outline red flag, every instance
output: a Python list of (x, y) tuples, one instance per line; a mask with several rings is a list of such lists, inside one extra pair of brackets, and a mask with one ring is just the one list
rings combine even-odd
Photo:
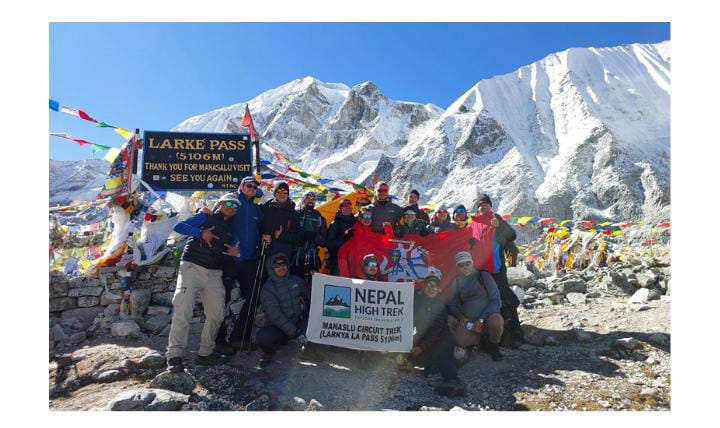
[[(493, 271), (492, 256), (492, 236), (485, 230), (486, 226), (482, 224), (475, 226), (476, 231), (471, 227), (429, 235), (424, 237), (414, 234), (406, 235), (401, 238), (375, 233), (369, 228), (356, 223), (353, 227), (353, 237), (340, 247), (338, 255), (338, 264), (341, 276), (359, 278), (362, 267), (362, 260), (365, 255), (373, 253), (380, 263), (380, 273), (390, 282), (407, 282), (426, 277), (429, 268), (433, 267), (442, 273), (441, 286), (447, 297), (449, 293), (449, 286), (456, 274), (455, 255), (461, 251), (471, 251), (477, 269)], [(477, 238), (471, 249), (470, 237)]]
[(250, 133), (251, 141), (256, 141), (256, 133), (255, 129), (249, 109), (248, 105), (246, 103), (246, 110), (243, 118), (241, 124), (241, 126), (248, 128)]

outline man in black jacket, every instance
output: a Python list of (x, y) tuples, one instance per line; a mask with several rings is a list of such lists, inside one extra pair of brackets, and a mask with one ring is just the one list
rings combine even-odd
[(426, 375), (437, 372), (441, 374), (443, 382), (435, 388), (438, 394), (450, 396), (462, 396), (466, 394), (466, 388), (458, 378), (456, 365), (453, 356), (453, 338), (448, 326), (448, 315), (445, 303), (440, 291), (440, 279), (436, 276), (428, 276), (422, 289), (415, 293), (413, 317), (416, 333), (414, 337), (414, 345), (410, 353), (410, 361), (415, 365), (424, 366)]
[(301, 201), (301, 208), (295, 212), (295, 225), (296, 229), (297, 243), (292, 262), (291, 273), (305, 279), (309, 283), (311, 273), (320, 269), (320, 259), (318, 253), (318, 247), (326, 245), (327, 224), (324, 218), (315, 208), (316, 196), (315, 192), (309, 191), (303, 194)]
[(339, 210), (336, 214), (334, 220), (329, 227), (327, 235), (327, 246), (329, 253), (329, 267), (331, 275), (339, 275), (338, 260), (338, 252), (340, 247), (349, 237), (346, 233), (352, 226), (355, 222), (357, 218), (353, 215), (352, 206), (352, 202), (345, 198), (340, 204)]
[(273, 190), (274, 199), (266, 202), (261, 206), (262, 210), (262, 219), (261, 226), (262, 240), (268, 244), (266, 251), (266, 256), (282, 253), (288, 256), (292, 254), (293, 248), (297, 241), (294, 222), (295, 212), (295, 205), (293, 201), (289, 199), (289, 185), (285, 182), (277, 182)]
[(395, 225), (401, 215), (401, 207), (391, 201), (389, 193), (389, 185), (385, 182), (381, 181), (376, 184), (373, 204), (371, 205), (373, 214), (372, 221), (372, 230), (376, 233), (384, 234), (384, 224), (388, 223), (391, 227)]
[[(496, 273), (492, 275), (498, 287), (501, 297), (502, 304), (500, 313), (506, 323), (503, 335), (504, 342), (511, 340), (522, 342), (524, 338), (517, 311), (520, 302), (516, 295), (510, 288), (507, 276), (507, 269), (505, 259), (505, 255), (506, 251), (510, 251), (517, 236), (514, 230), (499, 214), (495, 213), (491, 225), (495, 227), (495, 240), (500, 249), (499, 254), (500, 269)], [(486, 194), (481, 194), (477, 209), (482, 216), (492, 211), (492, 203), (490, 197)]]
[(173, 315), (168, 340), (167, 357), (168, 369), (173, 372), (180, 372), (184, 370), (182, 359), (187, 343), (190, 322), (192, 318), (196, 295), (200, 294), (206, 319), (203, 327), (198, 354), (198, 363), (205, 365), (217, 364), (222, 358), (215, 353), (215, 340), (220, 326), (224, 319), (225, 303), (225, 288), (222, 281), (222, 266), (226, 257), (237, 257), (240, 253), (239, 246), (233, 241), (232, 218), (239, 206), (238, 198), (232, 194), (227, 194), (222, 197), (213, 214), (199, 213), (177, 224), (173, 230), (179, 233), (190, 237), (183, 250), (176, 288), (173, 298)]

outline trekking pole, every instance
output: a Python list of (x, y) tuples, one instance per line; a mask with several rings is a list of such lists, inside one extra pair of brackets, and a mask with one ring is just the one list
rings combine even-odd
[(255, 305), (255, 309), (253, 311), (253, 304), (255, 300), (259, 299), (259, 284), (265, 259), (265, 253), (267, 246), (267, 242), (263, 241), (255, 277), (254, 280), (250, 298), (248, 304), (248, 313), (243, 327), (243, 331), (241, 339), (241, 351), (243, 348), (248, 326), (250, 323), (250, 316), (254, 320), (257, 310), (257, 305)]

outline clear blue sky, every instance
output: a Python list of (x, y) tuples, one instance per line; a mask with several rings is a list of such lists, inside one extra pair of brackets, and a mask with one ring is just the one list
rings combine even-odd
[[(340, 82), (351, 86), (369, 80), (375, 82), (383, 93), (393, 99), (435, 104), (445, 108), (479, 80), (510, 72), (553, 53), (572, 47), (603, 47), (637, 42), (652, 43), (670, 39), (670, 23), (221, 23), (52, 23), (50, 27), (50, 98), (68, 106), (82, 109), (98, 120), (129, 129), (168, 130), (186, 118), (228, 105), (249, 100), (262, 92), (308, 74), (326, 82)], [(123, 138), (108, 129), (98, 129), (90, 122), (48, 110), (50, 115), (50, 131), (67, 133), (99, 144), (119, 147)], [(53, 137), (50, 141), (50, 157), (59, 161), (91, 158), (90, 146), (80, 146), (73, 142)]]

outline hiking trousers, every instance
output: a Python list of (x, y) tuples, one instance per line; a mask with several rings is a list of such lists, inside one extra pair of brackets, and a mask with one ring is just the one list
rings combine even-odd
[(168, 341), (167, 358), (182, 357), (183, 353), (186, 348), (190, 325), (193, 315), (193, 309), (197, 295), (199, 294), (204, 308), (205, 320), (202, 331), (198, 355), (207, 356), (213, 353), (218, 330), (224, 318), (225, 306), (225, 288), (222, 281), (222, 269), (207, 269), (192, 262), (182, 261), (180, 265), (178, 279), (172, 302), (173, 306), (173, 316)]

